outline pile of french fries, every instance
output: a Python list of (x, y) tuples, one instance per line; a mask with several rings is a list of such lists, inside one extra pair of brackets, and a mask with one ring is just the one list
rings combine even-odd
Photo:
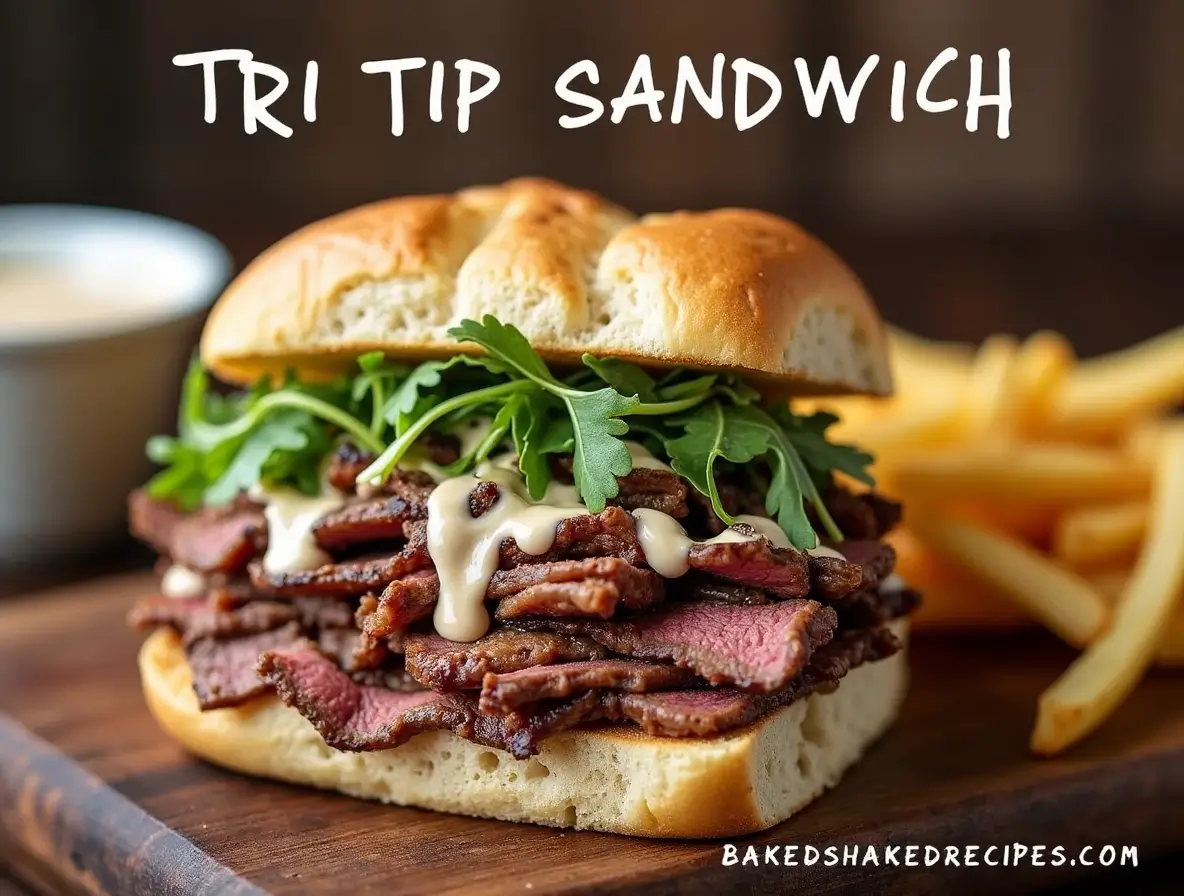
[(840, 416), (834, 436), (875, 452), (878, 488), (905, 503), (905, 526), (893, 536), (900, 574), (927, 597), (918, 624), (932, 628), (995, 628), (1034, 620), (1083, 653), (1040, 698), (1030, 748), (1039, 755), (1056, 755), (1092, 731), (1126, 698), (1151, 664), (1184, 667), (1184, 418), (1173, 418), (1173, 408), (1184, 402), (1184, 327), (1128, 349), (1098, 358), (1079, 361), (1063, 336), (1041, 331), (1021, 341), (1007, 335), (992, 335), (979, 348), (931, 342), (898, 330), (889, 331), (898, 391), (892, 399), (841, 398), (813, 403)]

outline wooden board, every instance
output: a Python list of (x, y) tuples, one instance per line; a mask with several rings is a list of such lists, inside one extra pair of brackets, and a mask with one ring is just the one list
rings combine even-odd
[[(189, 893), (318, 892), (486, 893), (815, 891), (842, 892), (1005, 891), (1060, 885), (1088, 873), (1082, 866), (1042, 867), (723, 867), (720, 842), (649, 841), (485, 821), (384, 806), (238, 776), (189, 758), (157, 730), (141, 703), (133, 657), (140, 637), (123, 626), (123, 615), (136, 596), (150, 589), (150, 580), (138, 574), (81, 585), (0, 606), (0, 808), (0, 865), (48, 891)], [(918, 643), (913, 652), (914, 685), (899, 723), (834, 791), (782, 827), (742, 840), (742, 844), (858, 845), (1063, 844), (1073, 855), (1082, 845), (1134, 844), (1144, 866), (1153, 854), (1180, 848), (1184, 837), (1184, 676), (1157, 673), (1100, 733), (1068, 756), (1036, 762), (1025, 751), (1036, 695), (1070, 660), (1071, 654), (1041, 635), (1003, 641), (940, 640)]]

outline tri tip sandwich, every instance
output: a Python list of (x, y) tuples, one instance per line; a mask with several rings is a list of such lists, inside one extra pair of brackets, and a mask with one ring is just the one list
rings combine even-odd
[(663, 837), (715, 837), (763, 829), (785, 819), (834, 784), (896, 716), (906, 688), (907, 617), (919, 597), (893, 574), (894, 554), (882, 537), (900, 518), (900, 505), (874, 492), (865, 452), (827, 439), (831, 415), (794, 413), (793, 396), (891, 392), (884, 324), (859, 281), (825, 246), (790, 222), (756, 210), (633, 216), (597, 196), (550, 182), (528, 179), (449, 195), (386, 200), (314, 224), (281, 241), (244, 270), (215, 306), (183, 389), (177, 434), (148, 444), (162, 471), (130, 499), (131, 528), (161, 554), (159, 594), (139, 601), (131, 620), (153, 630), (140, 655), (146, 701), (162, 727), (198, 756), (240, 771), (410, 806), (525, 822)]

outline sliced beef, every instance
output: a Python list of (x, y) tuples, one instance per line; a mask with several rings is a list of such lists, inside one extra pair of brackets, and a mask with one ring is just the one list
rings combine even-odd
[(243, 569), (250, 560), (263, 554), (267, 545), (266, 522), (260, 508), (249, 501), (240, 500), (223, 507), (208, 507), (188, 514), (169, 502), (151, 498), (143, 489), (132, 493), (129, 499), (130, 526), (134, 535), (177, 563), (205, 573), (234, 573)]
[(426, 504), (409, 502), (396, 494), (354, 502), (321, 518), (313, 527), (313, 534), (319, 546), (328, 551), (338, 551), (359, 544), (406, 539), (405, 524), (427, 518)]
[(725, 688), (644, 693), (606, 693), (601, 696), (604, 717), (631, 720), (651, 735), (676, 737), (707, 736), (742, 726), (771, 711), (817, 691), (832, 688), (854, 667), (891, 656), (901, 646), (890, 630), (879, 628), (842, 633), (829, 643), (815, 650), (808, 666), (788, 687), (774, 693), (756, 694)]
[(316, 638), (316, 643), (321, 652), (333, 659), (339, 667), (348, 672), (357, 672), (377, 669), (387, 659), (389, 652), (384, 641), (367, 638), (355, 628), (331, 628), (320, 631)]
[(328, 600), (321, 598), (296, 597), (291, 600), (291, 605), (296, 608), (303, 626), (307, 629), (317, 630), (353, 628), (355, 615), (352, 603), (346, 600)]
[(496, 483), (486, 480), (482, 480), (476, 484), (470, 494), (469, 501), (470, 514), (475, 518), (479, 517), (489, 511), (499, 497), (499, 490)]
[(202, 710), (238, 705), (265, 692), (269, 686), (256, 675), (256, 665), (261, 655), (270, 650), (297, 648), (307, 644), (297, 623), (293, 622), (278, 629), (251, 635), (228, 638), (201, 638), (187, 645), (187, 655), (193, 678), (193, 687)]
[(353, 443), (347, 441), (341, 443), (332, 458), (326, 473), (326, 478), (330, 485), (342, 492), (351, 493), (355, 491), (357, 478), (377, 457), (361, 449)]
[[(356, 491), (356, 478), (376, 459), (373, 454), (363, 451), (351, 442), (343, 442), (331, 460), (326, 476), (327, 480), (335, 489), (351, 494)], [(435, 485), (431, 476), (421, 471), (404, 469), (395, 469), (381, 490), (385, 493), (398, 496), (409, 502), (422, 503)], [(436, 458), (429, 448), (429, 457)]]
[(497, 619), (508, 619), (533, 615), (548, 616), (595, 616), (606, 619), (612, 617), (620, 605), (633, 610), (645, 609), (661, 601), (664, 595), (664, 580), (651, 570), (640, 569), (615, 556), (523, 566), (497, 572), (491, 580), (486, 597), (502, 597), (496, 612)]
[(300, 618), (300, 610), (291, 604), (272, 601), (254, 601), (232, 609), (217, 609), (205, 597), (181, 600), (155, 596), (140, 600), (129, 615), (129, 623), (140, 629), (166, 625), (181, 634), (186, 644), (205, 638), (225, 638), (271, 631)]
[(460, 459), (462, 446), (460, 438), (456, 435), (443, 433), (429, 433), (417, 442), (425, 451), (430, 461), (439, 466), (447, 466), (454, 463)]
[(648, 606), (652, 601), (648, 595), (634, 594), (653, 587), (653, 576), (650, 571), (639, 568), (618, 557), (591, 557), (577, 560), (565, 560), (527, 564), (496, 571), (491, 578), (486, 594), (487, 599), (497, 600), (511, 596), (541, 584), (553, 583), (576, 582), (591, 578), (609, 580), (619, 584), (622, 590), (639, 601), (635, 604), (626, 601), (626, 605), (632, 607)]
[(708, 602), (675, 603), (649, 615), (628, 622), (571, 619), (519, 620), (515, 625), (589, 636), (616, 653), (651, 660), (668, 661), (690, 669), (713, 685), (729, 685), (758, 693), (782, 688), (804, 668), (814, 648), (829, 641), (837, 623), (835, 611), (812, 600), (794, 599), (747, 607)]
[(404, 692), (358, 684), (313, 648), (301, 647), (266, 652), (259, 663), (259, 673), (287, 705), (294, 707), (315, 726), (329, 746), (350, 752), (390, 749), (425, 731), (446, 730), (476, 743), (508, 751), (521, 759), (536, 753), (541, 739), (589, 718), (599, 711), (600, 702), (597, 693), (584, 694), (572, 701), (540, 707), (528, 714), (492, 716), (481, 713), (475, 697), (458, 693), (440, 694), (432, 691)]
[(315, 570), (304, 572), (271, 574), (266, 572), (259, 563), (250, 566), (251, 581), (255, 587), (272, 595), (284, 597), (356, 597), (379, 591), (392, 582), (410, 574), (430, 567), (432, 562), (426, 546), (426, 524), (420, 520), (408, 526), (409, 540), (402, 549), (393, 554), (375, 558), (353, 560), (327, 564)]
[(705, 574), (692, 572), (676, 581), (673, 585), (678, 597), (685, 600), (711, 601), (744, 606), (752, 606), (769, 603), (771, 598), (762, 590), (751, 586), (716, 580)]
[(663, 512), (675, 518), (682, 519), (688, 515), (687, 494), (688, 489), (686, 481), (671, 471), (658, 468), (636, 467), (625, 476), (617, 478), (619, 489), (618, 495), (610, 502), (628, 510), (647, 508)]
[(836, 558), (821, 556), (809, 556), (810, 578), (814, 594), (825, 601), (841, 597), (861, 587), (864, 576), (862, 566)]
[(896, 559), (895, 550), (886, 542), (867, 540), (846, 540), (836, 546), (844, 555), (848, 562), (859, 565), (862, 570), (860, 588), (873, 589), (894, 570)]
[(696, 680), (694, 674), (686, 669), (671, 665), (618, 657), (531, 667), (503, 674), (489, 673), (484, 677), (479, 707), (486, 713), (502, 715), (517, 711), (541, 701), (565, 698), (591, 690), (615, 690), (633, 692), (661, 691), (688, 686)]
[(440, 691), (480, 688), (486, 675), (507, 673), (551, 663), (600, 659), (606, 655), (606, 650), (591, 640), (549, 632), (527, 632), (510, 629), (499, 629), (472, 643), (453, 642), (434, 634), (409, 634), (405, 641), (405, 661), (407, 670), (421, 683)]
[(875, 627), (841, 632), (828, 644), (816, 652), (802, 676), (801, 688), (815, 689), (838, 681), (852, 669), (865, 663), (881, 660), (893, 655), (901, 649), (901, 642), (888, 627)]
[[(763, 493), (738, 475), (716, 471), (716, 484), (721, 504), (726, 512), (733, 516), (740, 515), (768, 516)], [(706, 535), (719, 535), (729, 526), (716, 515), (710, 498), (692, 487), (688, 492), (690, 515), (688, 531), (702, 530)]]
[(891, 573), (895, 564), (895, 550), (885, 542), (859, 540), (850, 540), (831, 545), (844, 555), (845, 559), (809, 556), (809, 567), (814, 593), (824, 598), (833, 600), (858, 589), (873, 590), (878, 586), (879, 582)]
[[(539, 616), (568, 617), (573, 616), (593, 617), (607, 619), (613, 616), (622, 598), (621, 591), (614, 581), (602, 579), (587, 579), (573, 582), (541, 583), (499, 602), (494, 616), (500, 620), (509, 620), (522, 617)], [(660, 589), (648, 593), (661, 594)]]
[(432, 614), (440, 591), (440, 582), (434, 571), (422, 570), (388, 584), (377, 601), (365, 600), (358, 611), (358, 626), (371, 638), (386, 637), (404, 629), (409, 625)]
[[(617, 497), (608, 499), (608, 503), (631, 510), (645, 507), (666, 512), (679, 518), (686, 517), (688, 488), (687, 482), (670, 470), (660, 468), (634, 467), (627, 475), (616, 477), (619, 489)], [(574, 481), (574, 463), (572, 454), (549, 454), (549, 459), (552, 478), (564, 484), (571, 485)]]
[(697, 543), (691, 547), (688, 558), (691, 568), (743, 585), (755, 587), (782, 598), (804, 597), (810, 590), (808, 555), (789, 548), (778, 548), (763, 537), (748, 541), (713, 543)]
[(543, 562), (592, 557), (618, 557), (634, 565), (640, 565), (644, 558), (636, 533), (633, 517), (621, 507), (608, 506), (600, 514), (584, 514), (563, 520), (556, 526), (555, 538), (551, 550), (542, 555), (533, 555), (523, 551), (510, 539), (501, 544), (500, 568), (504, 569)]
[[(825, 507), (846, 539), (878, 541), (898, 525), (902, 516), (902, 505), (875, 492), (855, 493), (843, 488), (835, 486), (825, 490), (822, 496)], [(808, 510), (816, 530), (822, 531), (822, 527), (811, 509)]]
[(921, 602), (920, 593), (906, 588), (886, 590), (858, 590), (834, 600), (830, 604), (838, 613), (840, 629), (856, 629), (880, 625), (885, 622), (901, 617), (913, 611)]
[(428, 690), (412, 677), (405, 669), (397, 668), (377, 668), (357, 670), (350, 673), (350, 677), (356, 684), (389, 689), (393, 691), (406, 692), (421, 692)]

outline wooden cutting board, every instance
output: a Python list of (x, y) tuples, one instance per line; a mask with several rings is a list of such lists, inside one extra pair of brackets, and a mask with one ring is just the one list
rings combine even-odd
[[(151, 589), (151, 579), (138, 575), (97, 581), (0, 605), (0, 865), (49, 892), (248, 893), (556, 893), (868, 892), (1015, 891), (1067, 883), (1090, 871), (1080, 866), (1045, 867), (724, 867), (721, 842), (650, 841), (472, 819), (390, 807), (238, 776), (188, 757), (157, 730), (141, 702), (134, 658), (140, 635), (125, 629), (122, 618), (135, 597)], [(1036, 634), (1003, 641), (929, 640), (914, 645), (914, 685), (899, 723), (835, 789), (792, 821), (740, 843), (825, 846), (1063, 844), (1071, 856), (1083, 845), (1137, 844), (1143, 866), (1153, 855), (1184, 846), (1184, 676), (1156, 673), (1100, 733), (1069, 755), (1052, 761), (1033, 761), (1025, 750), (1036, 696), (1072, 658), (1069, 651)]]

